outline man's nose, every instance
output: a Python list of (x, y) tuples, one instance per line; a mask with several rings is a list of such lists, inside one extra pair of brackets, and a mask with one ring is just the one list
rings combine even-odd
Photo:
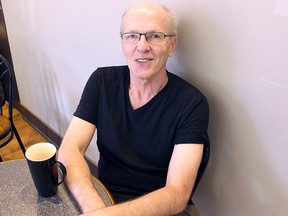
[(142, 52), (149, 51), (150, 49), (150, 44), (148, 43), (146, 38), (145, 35), (141, 35), (137, 45), (137, 50)]

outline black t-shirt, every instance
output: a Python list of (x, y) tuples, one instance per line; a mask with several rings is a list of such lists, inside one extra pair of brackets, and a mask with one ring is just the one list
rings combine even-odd
[(187, 82), (172, 73), (167, 72), (168, 76), (168, 82), (162, 90), (145, 105), (135, 110), (132, 109), (129, 98), (128, 91), (130, 80), (129, 68), (126, 66), (98, 68), (90, 77), (84, 89), (80, 102), (74, 115), (97, 126), (97, 143), (100, 154), (99, 165), (99, 178), (109, 190), (117, 202), (124, 201), (150, 192), (165, 186), (168, 167), (172, 152), (175, 144), (179, 144), (200, 143), (205, 145), (209, 145), (209, 140), (207, 132), (209, 113), (208, 103), (205, 97), (197, 89)]

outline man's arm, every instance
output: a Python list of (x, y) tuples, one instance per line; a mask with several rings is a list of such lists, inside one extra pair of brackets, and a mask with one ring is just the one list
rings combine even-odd
[(137, 199), (106, 208), (99, 209), (93, 212), (88, 213), (87, 215), (96, 215), (94, 216), (109, 215), (113, 216), (118, 215), (123, 215), (127, 216), (131, 215), (136, 216), (150, 216), (173, 215), (182, 212), (185, 208), (190, 197), (196, 178), (198, 169), (201, 162), (203, 151), (203, 144), (179, 144), (175, 146), (170, 163), (168, 171), (166, 186), (160, 189), (150, 193)]
[(101, 208), (106, 207), (103, 201), (95, 189), (91, 180), (90, 171), (88, 166), (84, 158), (84, 155), (93, 136), (96, 128), (94, 125), (74, 116), (67, 130), (60, 147), (58, 154), (58, 160), (62, 162), (65, 166), (67, 170), (67, 175), (65, 181), (69, 189), (79, 204), (83, 212), (89, 212)]

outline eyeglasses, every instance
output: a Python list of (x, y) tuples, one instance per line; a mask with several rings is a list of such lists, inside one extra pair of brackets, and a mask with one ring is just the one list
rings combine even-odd
[(148, 33), (123, 33), (121, 36), (121, 37), (123, 40), (125, 42), (129, 44), (135, 44), (139, 41), (140, 41), (142, 35), (143, 35), (148, 43), (160, 43), (167, 37), (172, 37), (177, 35), (167, 35), (161, 32), (150, 32)]

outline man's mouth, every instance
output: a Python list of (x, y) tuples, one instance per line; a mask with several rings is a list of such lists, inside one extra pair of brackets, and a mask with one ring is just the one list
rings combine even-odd
[(145, 63), (149, 61), (151, 59), (136, 59), (137, 62), (141, 63)]

